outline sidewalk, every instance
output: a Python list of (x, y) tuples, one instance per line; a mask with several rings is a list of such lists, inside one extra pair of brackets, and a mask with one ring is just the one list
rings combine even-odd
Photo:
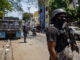
[[(12, 42), (13, 56), (14, 60), (48, 60), (49, 58), (49, 56), (47, 48), (47, 44), (45, 38), (45, 35), (43, 34), (37, 33), (38, 36), (34, 37), (30, 36), (28, 36), (27, 41), (28, 39), (28, 43), (23, 43), (23, 38), (19, 40), (16, 40), (12, 41)], [(41, 39), (42, 35), (44, 38), (44, 39)], [(42, 41), (44, 40), (44, 42)], [(37, 39), (38, 39), (38, 40), (37, 41)]]

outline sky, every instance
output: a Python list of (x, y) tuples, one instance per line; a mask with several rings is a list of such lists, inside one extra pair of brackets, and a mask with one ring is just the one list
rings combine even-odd
[[(28, 8), (26, 7), (32, 7), (30, 9), (30, 13), (35, 13), (33, 12), (38, 11), (38, 4), (31, 5), (33, 4), (29, 3), (31, 4), (25, 3), (25, 1), (22, 2), (22, 7), (24, 11), (25, 12), (29, 12)], [(22, 14), (21, 14), (17, 12), (13, 11), (14, 12), (7, 12), (9, 13), (5, 15), (8, 16), (19, 17), (21, 20), (22, 18)], [(38, 0), (36, 0), (36, 1), (37, 1)]]

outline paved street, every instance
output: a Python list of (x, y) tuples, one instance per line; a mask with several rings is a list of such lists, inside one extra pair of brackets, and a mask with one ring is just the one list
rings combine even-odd
[[(31, 32), (30, 34), (27, 38), (27, 43), (23, 43), (23, 36), (21, 39), (17, 40), (11, 40), (11, 42), (10, 46), (11, 46), (9, 50), (10, 50), (8, 55), (9, 55), (7, 59), (5, 60), (48, 60), (49, 58), (49, 53), (48, 53), (46, 39), (45, 34), (37, 33), (37, 36), (35, 37), (31, 36)], [(79, 60), (80, 58), (80, 54), (78, 54), (75, 52), (73, 52), (74, 60)], [(78, 41), (77, 43), (80, 49), (80, 42)], [(2, 60), (4, 60), (3, 58)]]
[(27, 41), (29, 43), (23, 43), (23, 38), (19, 40), (15, 41), (16, 40), (12, 41), (13, 54), (14, 60), (48, 60), (49, 54), (48, 55), (47, 45), (45, 44), (47, 44), (45, 39), (45, 35), (43, 34), (39, 34), (35, 37), (31, 36), (28, 36)]

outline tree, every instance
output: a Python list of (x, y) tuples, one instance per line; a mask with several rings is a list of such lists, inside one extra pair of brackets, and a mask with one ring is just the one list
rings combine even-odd
[(0, 19), (3, 19), (4, 16), (3, 11), (0, 11)]
[(12, 9), (12, 7), (10, 3), (6, 0), (0, 0), (0, 10), (4, 12), (6, 10), (7, 10), (11, 11)]
[(38, 0), (39, 6), (41, 6), (39, 5), (45, 6), (45, 0)]
[(30, 21), (30, 18), (34, 15), (31, 13), (26, 12), (24, 13), (23, 13), (22, 18), (26, 23), (29, 19)]
[(65, 0), (50, 0), (49, 5), (49, 13), (51, 14), (52, 11), (57, 8), (67, 8), (67, 2), (69, 1)]
[(78, 14), (77, 9), (76, 7), (70, 8), (69, 3), (69, 2), (72, 3), (68, 0), (50, 0), (49, 5), (49, 15), (51, 15), (51, 13), (54, 9), (59, 8), (63, 8), (67, 11), (68, 21), (70, 22), (74, 21), (78, 19), (77, 16), (77, 12)]
[(77, 10), (77, 8), (68, 8), (66, 9), (67, 13), (68, 22), (71, 22), (78, 21), (77, 13), (78, 15)]
[(12, 11), (12, 7), (10, 3), (6, 0), (0, 0), (0, 19), (3, 19), (5, 15), (5, 11)]
[(78, 0), (77, 12), (77, 17), (80, 22), (80, 0)]
[(0, 10), (4, 11), (2, 12), (9, 11), (13, 11), (11, 10), (20, 11), (24, 11), (22, 9), (21, 0), (0, 0)]
[(20, 12), (18, 11), (22, 12), (23, 11), (21, 1), (23, 0), (8, 0), (8, 1), (11, 5), (13, 10), (17, 11)]
[[(3, 12), (4, 17), (7, 11), (13, 11), (14, 10), (19, 12), (20, 10), (20, 12), (23, 11), (21, 4), (21, 1), (23, 0), (0, 0), (0, 11), (4, 11)], [(1, 15), (2, 15), (2, 14), (1, 13)]]

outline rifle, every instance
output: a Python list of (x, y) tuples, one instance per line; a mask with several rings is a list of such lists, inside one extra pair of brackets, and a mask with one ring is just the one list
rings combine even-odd
[[(74, 39), (73, 38), (72, 34), (70, 34), (69, 28), (68, 31), (70, 37), (72, 41), (74, 41), (71, 45), (71, 50), (73, 51), (77, 51), (75, 52), (79, 53), (79, 49)], [(64, 30), (67, 24), (66, 22), (65, 22), (62, 27)]]

